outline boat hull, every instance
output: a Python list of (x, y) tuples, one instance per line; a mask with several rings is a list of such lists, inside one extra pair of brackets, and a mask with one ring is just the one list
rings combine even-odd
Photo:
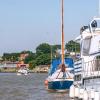
[(73, 84), (73, 81), (65, 80), (61, 81), (63, 80), (59, 81), (61, 80), (57, 81), (52, 81), (48, 82), (48, 90), (53, 90), (59, 92), (67, 92), (72, 84)]

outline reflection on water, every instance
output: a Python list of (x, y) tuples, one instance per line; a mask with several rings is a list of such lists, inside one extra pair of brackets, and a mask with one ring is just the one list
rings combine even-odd
[(0, 73), (0, 100), (70, 100), (67, 98), (67, 94), (65, 92), (64, 94), (60, 93), (51, 93), (46, 91), (44, 85), (44, 81), (47, 76), (47, 74), (42, 74), (44, 73), (40, 74), (32, 73), (30, 75), (26, 76), (18, 76), (14, 73)]

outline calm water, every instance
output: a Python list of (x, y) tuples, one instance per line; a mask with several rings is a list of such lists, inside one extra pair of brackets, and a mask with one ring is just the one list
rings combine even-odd
[(27, 76), (18, 76), (14, 73), (0, 73), (0, 100), (70, 100), (67, 98), (67, 94), (65, 92), (64, 94), (58, 93), (51, 93), (46, 91), (44, 85), (44, 80), (47, 76), (47, 74), (41, 74), (33, 73)]

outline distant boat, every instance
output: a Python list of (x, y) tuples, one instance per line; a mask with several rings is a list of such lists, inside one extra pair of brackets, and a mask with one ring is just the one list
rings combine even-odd
[(18, 72), (17, 70), (17, 75), (28, 75), (29, 71), (29, 70), (26, 66), (26, 64), (21, 64), (19, 67)]
[[(47, 84), (47, 89), (53, 91), (51, 90), (58, 92), (64, 92), (68, 91), (70, 87), (73, 83), (73, 78), (72, 67), (71, 69), (69, 65), (72, 60), (72, 59), (67, 58), (63, 57), (65, 56), (64, 51), (64, 29), (63, 25), (64, 27), (63, 22), (63, 1), (65, 0), (62, 0), (62, 32), (61, 36), (62, 34), (62, 38), (61, 41), (62, 39), (61, 44), (61, 59), (58, 60), (56, 59), (52, 61), (51, 66), (50, 72), (48, 77), (45, 81), (46, 86)], [(73, 62), (72, 65), (73, 67)], [(67, 61), (68, 59), (68, 63)]]

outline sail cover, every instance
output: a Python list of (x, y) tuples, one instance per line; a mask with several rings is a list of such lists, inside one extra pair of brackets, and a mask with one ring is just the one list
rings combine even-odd
[[(51, 65), (49, 73), (49, 75), (52, 75), (58, 68), (61, 63), (61, 59), (53, 59)], [(65, 58), (65, 63), (66, 67), (71, 68), (73, 68), (73, 63), (74, 63), (72, 58)]]

